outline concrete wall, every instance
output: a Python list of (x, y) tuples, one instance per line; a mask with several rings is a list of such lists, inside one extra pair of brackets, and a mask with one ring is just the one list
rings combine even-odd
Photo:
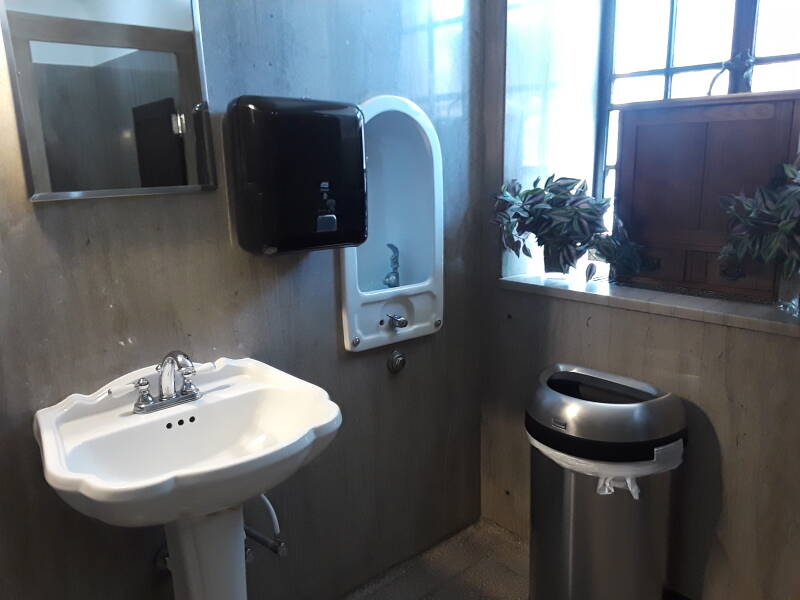
[[(283, 560), (260, 550), (247, 570), (252, 597), (330, 600), (477, 519), (479, 512), (479, 404), (473, 319), (478, 307), (470, 276), (478, 262), (475, 178), (474, 129), (468, 6), (439, 30), (421, 16), (430, 4), (423, 0), (317, 2), (316, 0), (230, 3), (200, 2), (211, 100), (216, 109), (242, 93), (304, 95), (358, 101), (377, 93), (403, 93), (428, 110), (441, 136), (445, 168), (445, 325), (439, 334), (402, 344), (410, 362), (402, 374), (390, 376), (384, 364), (392, 347), (353, 355), (342, 350), (334, 251), (270, 258), (250, 256), (231, 239), (225, 193), (32, 205), (26, 196), (7, 68), (0, 59), (0, 393), (0, 598), (11, 600), (170, 598), (170, 582), (153, 574), (152, 559), (164, 536), (160, 528), (123, 530), (88, 519), (65, 505), (45, 483), (31, 427), (33, 413), (75, 391), (90, 392), (115, 376), (158, 360), (165, 351), (181, 347), (201, 362), (221, 356), (252, 356), (324, 387), (343, 410), (344, 424), (333, 444), (315, 463), (272, 492), (291, 549)], [(246, 510), (248, 523), (266, 529), (267, 518), (256, 504)]]
[(690, 440), (683, 472), (685, 493), (677, 505), (669, 583), (693, 600), (789, 600), (800, 596), (800, 576), (797, 567), (800, 550), (800, 480), (794, 458), (800, 453), (800, 411), (795, 370), (800, 360), (800, 339), (671, 317), (498, 289), (493, 291), (487, 313), (485, 346), (495, 349), (487, 358), (482, 423), (482, 483), (483, 515), (527, 538), (529, 525), (529, 447), (523, 428), (523, 413), (542, 369), (556, 362), (567, 362), (642, 379), (690, 400), (689, 423)]

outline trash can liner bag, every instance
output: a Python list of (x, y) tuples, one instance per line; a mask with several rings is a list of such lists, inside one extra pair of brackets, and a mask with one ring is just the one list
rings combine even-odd
[(684, 446), (684, 439), (679, 439), (664, 446), (654, 449), (654, 459), (650, 461), (625, 462), (610, 462), (590, 460), (576, 457), (560, 452), (541, 443), (528, 434), (528, 438), (531, 444), (550, 459), (563, 468), (579, 473), (598, 478), (597, 493), (601, 495), (609, 495), (614, 493), (615, 488), (627, 489), (635, 499), (639, 500), (639, 487), (636, 478), (665, 472), (676, 468), (682, 463)]
[(640, 494), (640, 489), (635, 478), (629, 477), (625, 478), (601, 477), (598, 480), (596, 491), (598, 495), (609, 495), (614, 493), (615, 488), (628, 489), (634, 499), (638, 501)]

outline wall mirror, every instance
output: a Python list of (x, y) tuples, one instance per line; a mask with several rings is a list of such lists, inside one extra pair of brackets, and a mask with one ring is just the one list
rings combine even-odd
[(33, 201), (57, 200), (73, 198), (146, 195), (193, 192), (216, 188), (216, 177), (202, 66), (192, 0), (0, 0), (0, 17), (12, 81), (29, 193)]

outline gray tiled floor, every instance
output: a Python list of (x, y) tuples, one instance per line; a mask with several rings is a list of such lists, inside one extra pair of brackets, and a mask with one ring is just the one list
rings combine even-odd
[(381, 577), (349, 595), (343, 600), (526, 600), (528, 596), (528, 555), (527, 546), (510, 533), (488, 522), (480, 522), (424, 553), (392, 569)]

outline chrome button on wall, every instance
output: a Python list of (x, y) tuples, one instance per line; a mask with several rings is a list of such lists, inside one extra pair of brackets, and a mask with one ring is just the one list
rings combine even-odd
[(389, 325), (394, 328), (404, 328), (408, 326), (408, 319), (404, 316), (393, 314), (388, 314), (386, 315), (389, 319)]
[(395, 349), (387, 360), (387, 366), (388, 370), (392, 373), (397, 373), (401, 371), (405, 366), (407, 361), (405, 354)]

